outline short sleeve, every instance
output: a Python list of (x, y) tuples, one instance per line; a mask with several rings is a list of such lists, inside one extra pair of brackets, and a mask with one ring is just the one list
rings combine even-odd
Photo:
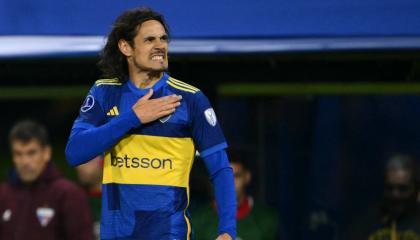
[(192, 134), (194, 142), (201, 156), (204, 157), (209, 155), (213, 153), (226, 148), (227, 144), (218, 120), (214, 111), (209, 101), (205, 95), (201, 91), (194, 94), (192, 105), (191, 114)]
[(99, 126), (105, 123), (106, 119), (106, 116), (101, 105), (100, 100), (101, 99), (100, 94), (96, 86), (93, 86), (90, 90), (79, 110), (79, 114), (73, 125), (73, 129), (78, 128), (88, 129)]

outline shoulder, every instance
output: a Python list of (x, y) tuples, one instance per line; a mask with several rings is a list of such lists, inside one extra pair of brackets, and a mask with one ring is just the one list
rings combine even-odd
[(95, 81), (94, 85), (90, 88), (89, 95), (93, 97), (94, 99), (99, 100), (106, 99), (118, 92), (120, 90), (124, 83), (121, 82), (117, 79), (100, 79), (96, 81)]
[(95, 83), (92, 88), (93, 89), (100, 92), (107, 91), (115, 89), (119, 89), (124, 83), (117, 79), (118, 78), (113, 78), (111, 79), (99, 79), (95, 81)]
[(171, 91), (177, 94), (182, 95), (183, 99), (188, 102), (190, 106), (194, 108), (196, 107), (200, 108), (200, 106), (205, 105), (209, 105), (209, 101), (205, 94), (199, 89), (189, 84), (174, 78), (170, 77), (169, 77), (167, 81), (167, 83)]
[(172, 77), (169, 77), (167, 81), (168, 86), (170, 87), (172, 91), (182, 95), (190, 96), (191, 95), (196, 95), (202, 92), (197, 88), (189, 84), (179, 80)]
[(5, 182), (1, 182), (0, 185), (0, 196), (1, 194), (1, 193), (11, 191), (12, 188), (13, 190), (13, 186), (10, 182), (6, 181)]
[(100, 79), (96, 81), (91, 89), (91, 91), (93, 91), (97, 93), (102, 93), (107, 92), (118, 89), (123, 85), (123, 82), (122, 82), (117, 79)]
[(7, 195), (10, 190), (10, 184), (6, 183), (8, 182), (3, 182), (1, 183), (0, 184), (0, 199), (5, 196)]
[(85, 194), (82, 188), (71, 181), (63, 177), (62, 177), (58, 179), (54, 181), (53, 180), (52, 187), (57, 194), (61, 194), (68, 197), (71, 196), (75, 197), (83, 195), (85, 195)]
[(123, 83), (116, 78), (112, 78), (114, 79), (99, 79), (96, 81), (95, 82), (94, 86), (97, 87), (104, 86), (102, 87), (107, 86), (121, 86)]
[(121, 87), (124, 83), (115, 78), (116, 79), (100, 79), (96, 80), (90, 90), (90, 93), (94, 92), (98, 92), (105, 91), (111, 89), (117, 89)]

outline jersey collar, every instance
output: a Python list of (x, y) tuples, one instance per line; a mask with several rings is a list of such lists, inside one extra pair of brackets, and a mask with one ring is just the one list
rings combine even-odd
[[(138, 88), (133, 84), (131, 80), (129, 80), (128, 79), (127, 84), (130, 90), (134, 93), (139, 96), (142, 96), (146, 94), (151, 88), (147, 88), (143, 89)], [(165, 86), (167, 79), (168, 81), (169, 76), (167, 73), (163, 73), (163, 75), (160, 80), (159, 80), (154, 84), (152, 88), (154, 92), (158, 91), (164, 84)]]

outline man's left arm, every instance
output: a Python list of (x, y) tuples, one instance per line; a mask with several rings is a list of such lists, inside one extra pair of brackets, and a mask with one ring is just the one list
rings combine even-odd
[(233, 176), (233, 172), (230, 166), (226, 152), (227, 144), (219, 122), (213, 109), (207, 97), (200, 91), (195, 94), (190, 106), (191, 119), (192, 123), (192, 133), (195, 145), (204, 161), (213, 184), (219, 218), (218, 231), (219, 236), (218, 239), (223, 240), (230, 240), (229, 235), (232, 239), (236, 239), (236, 197)]
[(203, 158), (210, 176), (210, 179), (213, 185), (219, 219), (218, 230), (219, 240), (229, 240), (225, 233), (229, 234), (232, 239), (236, 239), (236, 215), (237, 209), (236, 196), (232, 169), (230, 166), (225, 150), (220, 150)]

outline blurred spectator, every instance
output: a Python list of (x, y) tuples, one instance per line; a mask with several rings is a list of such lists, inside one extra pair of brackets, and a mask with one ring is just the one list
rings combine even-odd
[(420, 209), (417, 200), (419, 189), (419, 183), (417, 179), (417, 175), (418, 171), (417, 166), (413, 160), (408, 156), (400, 155), (396, 155), (387, 162), (385, 169), (385, 183), (383, 203), (373, 208), (363, 217), (356, 219), (356, 223), (350, 226), (344, 239), (355, 240), (415, 240), (420, 239)]
[(89, 201), (94, 224), (94, 234), (96, 239), (100, 239), (100, 228), (101, 206), (102, 184), (103, 156), (99, 156), (94, 159), (84, 164), (80, 165), (76, 168), (78, 177), (80, 183), (85, 189), (89, 197)]
[[(250, 184), (252, 177), (252, 175), (249, 169), (242, 160), (242, 156), (236, 153), (230, 152), (230, 164), (233, 170), (234, 176), (235, 186), (238, 204), (237, 215), (237, 240), (265, 240), (276, 239), (278, 232), (278, 220), (276, 210), (274, 210), (255, 202), (252, 196), (247, 193), (247, 188)], [(216, 223), (217, 216), (215, 202), (213, 201), (212, 203), (193, 212), (192, 221), (196, 239), (203, 240), (214, 240), (216, 237), (217, 221)]]
[(74, 240), (89, 240), (93, 239), (91, 218), (88, 204), (85, 193), (79, 187), (62, 177), (56, 165), (50, 160), (52, 152), (47, 131), (45, 127), (33, 121), (27, 120), (16, 123), (9, 133), (9, 140), (15, 169), (10, 174), (8, 181), (0, 185), (0, 239), (27, 240), (48, 240), (52, 239), (63, 240), (69, 239)]

